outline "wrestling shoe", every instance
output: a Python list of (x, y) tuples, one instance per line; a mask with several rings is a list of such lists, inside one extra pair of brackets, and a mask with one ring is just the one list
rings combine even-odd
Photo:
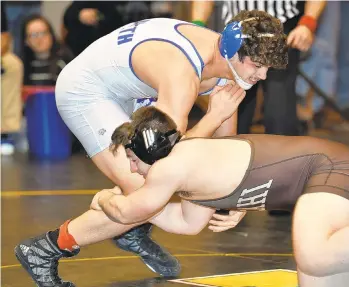
[(59, 259), (63, 257), (71, 257), (77, 255), (81, 249), (78, 248), (73, 251), (61, 251), (53, 242), (50, 238), (48, 233), (47, 233), (40, 236), (23, 241), (15, 247), (15, 254), (20, 263), (33, 279), (38, 287), (75, 287), (74, 283), (63, 281), (58, 274), (58, 269)]
[(150, 234), (152, 228), (152, 224), (148, 223), (130, 230), (121, 236), (113, 238), (113, 241), (120, 249), (137, 254), (150, 270), (161, 275), (165, 277), (175, 277), (179, 275), (181, 267), (177, 259), (173, 256), (166, 250), (160, 246), (154, 241), (151, 239)]

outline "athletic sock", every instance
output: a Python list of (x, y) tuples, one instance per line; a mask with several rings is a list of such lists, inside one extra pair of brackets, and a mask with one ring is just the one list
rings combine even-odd
[(79, 247), (74, 238), (68, 231), (68, 225), (71, 220), (67, 220), (66, 222), (61, 225), (57, 233), (55, 231), (51, 233), (53, 238), (57, 238), (55, 242), (57, 242), (59, 249), (73, 252), (74, 250), (79, 248)]

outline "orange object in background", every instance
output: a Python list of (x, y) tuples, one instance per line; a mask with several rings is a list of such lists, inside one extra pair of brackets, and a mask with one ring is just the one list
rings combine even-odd
[(22, 98), (24, 102), (26, 101), (28, 97), (39, 92), (53, 92), (55, 91), (55, 87), (53, 86), (23, 86), (22, 91)]

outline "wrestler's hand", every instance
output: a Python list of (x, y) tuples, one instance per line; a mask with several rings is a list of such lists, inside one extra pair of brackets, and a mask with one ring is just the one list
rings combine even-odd
[(301, 51), (305, 52), (310, 48), (312, 44), (314, 39), (313, 34), (310, 30), (310, 29), (303, 25), (299, 25), (294, 29), (290, 32), (287, 38), (287, 45), (288, 45), (293, 48), (299, 49)]
[(207, 113), (211, 113), (220, 118), (222, 122), (231, 117), (236, 111), (239, 105), (244, 98), (247, 92), (237, 85), (228, 84), (223, 87), (216, 87), (212, 93), (211, 92)]
[(122, 193), (121, 189), (118, 187), (116, 187), (112, 189), (105, 189), (97, 193), (94, 197), (90, 206), (91, 209), (98, 210), (102, 210), (100, 203), (110, 199), (113, 195), (121, 195)]
[(238, 211), (230, 210), (228, 215), (224, 215), (218, 214), (217, 213), (213, 214), (213, 219), (210, 220), (209, 223), (210, 224), (208, 228), (214, 232), (221, 232), (235, 227), (242, 219), (246, 214), (246, 211)]

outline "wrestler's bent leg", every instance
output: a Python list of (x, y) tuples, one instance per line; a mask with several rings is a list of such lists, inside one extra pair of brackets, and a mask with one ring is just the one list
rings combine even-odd
[[(294, 252), (298, 270), (299, 283), (301, 287), (312, 287), (315, 279), (317, 283), (315, 286), (337, 286), (335, 287), (347, 286), (347, 281), (343, 282), (343, 286), (336, 283), (343, 278), (348, 278), (349, 274), (349, 246), (348, 242), (349, 234), (349, 200), (344, 197), (331, 193), (331, 187), (328, 186), (320, 188), (326, 188), (327, 192), (315, 192), (303, 194), (298, 201), (295, 209), (293, 221), (293, 242)], [(331, 280), (331, 276), (336, 281), (335, 285)]]
[[(135, 225), (123, 225), (113, 222), (101, 211), (90, 210), (69, 222), (64, 223), (60, 228), (37, 237), (21, 242), (15, 249), (15, 253), (22, 265), (26, 269), (38, 286), (52, 287), (75, 286), (70, 282), (63, 282), (59, 276), (57, 270), (58, 260), (63, 257), (70, 257), (76, 255), (79, 251), (80, 247), (117, 236), (131, 229)], [(118, 103), (109, 99), (88, 105), (78, 109), (72, 105), (62, 106), (60, 112), (67, 125), (82, 143), (87, 152), (101, 166), (103, 161), (99, 160), (97, 155), (106, 156), (108, 160), (101, 170), (112, 179), (116, 179), (121, 188), (129, 191), (140, 186), (141, 182), (133, 179), (123, 150), (114, 157), (109, 150), (111, 135), (115, 128), (129, 119)], [(132, 243), (138, 248), (132, 251), (141, 255), (141, 259), (153, 270), (165, 276), (179, 272), (178, 261), (149, 238), (148, 233), (143, 231), (145, 226), (135, 236), (133, 231)], [(118, 172), (116, 177), (112, 171), (113, 166)], [(152, 268), (155, 264), (158, 269)], [(122, 158), (119, 164), (118, 158)]]

